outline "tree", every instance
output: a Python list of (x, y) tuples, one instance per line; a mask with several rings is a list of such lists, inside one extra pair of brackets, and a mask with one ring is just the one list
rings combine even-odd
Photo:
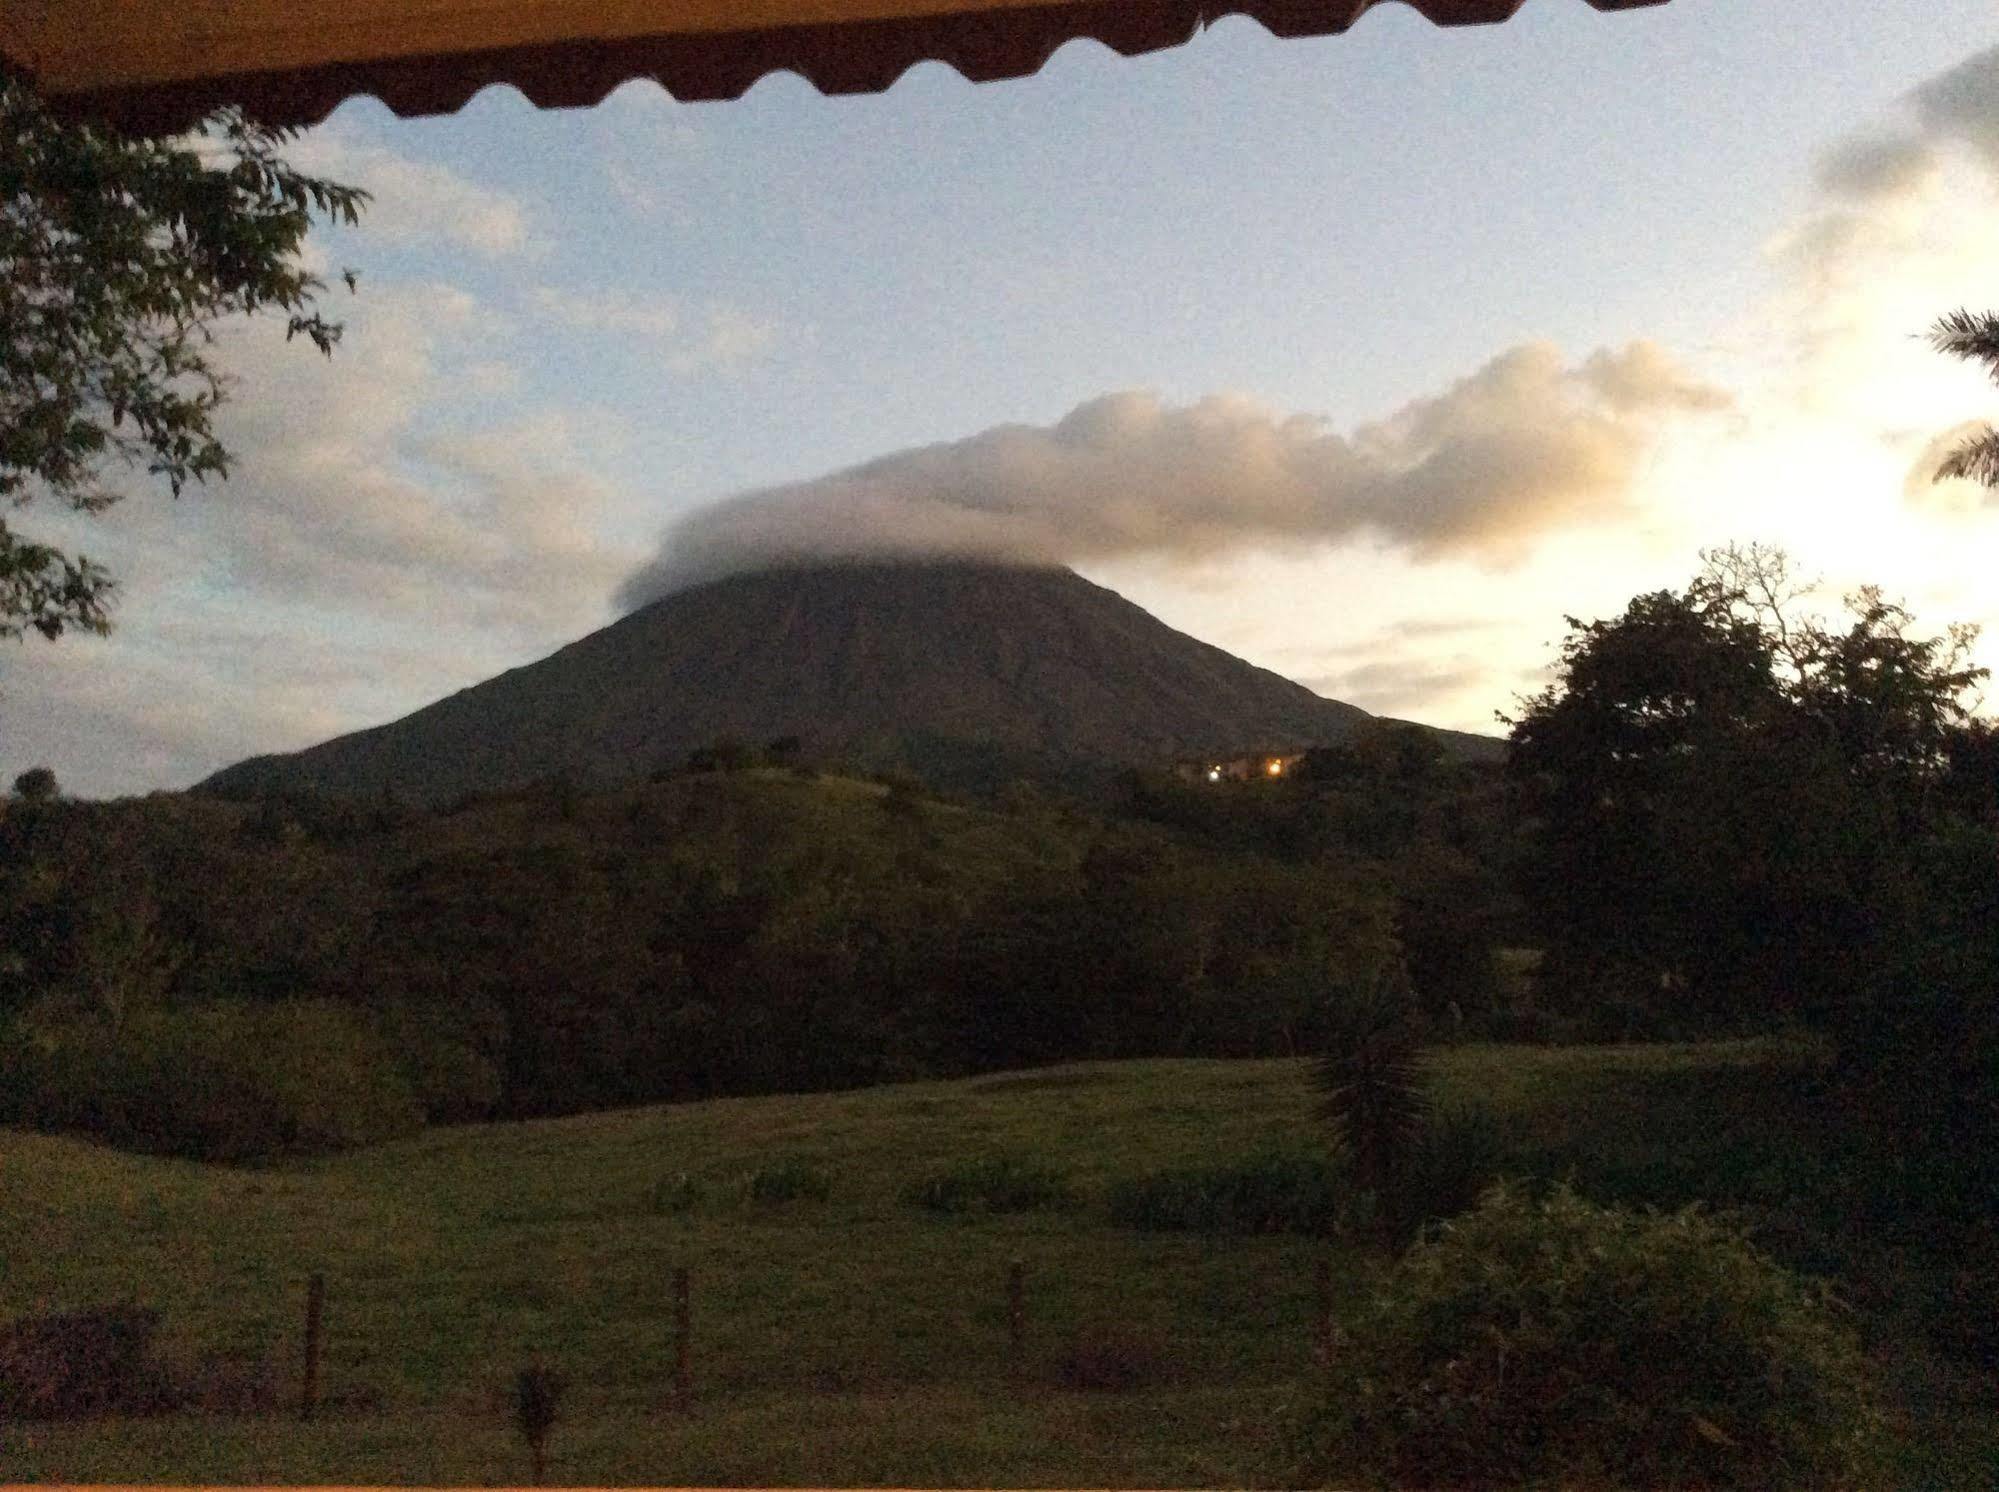
[[(1714, 942), (1735, 912), (1754, 916), (1755, 908), (1725, 894), (1743, 843), (1732, 823), (1745, 807), (1742, 746), (1765, 731), (1782, 706), (1771, 634), (1743, 609), (1737, 588), (1706, 575), (1680, 593), (1662, 591), (1635, 597), (1620, 617), (1586, 623), (1571, 616), (1554, 683), (1530, 700), (1513, 724), (1510, 769), (1536, 845), (1523, 864), (1522, 890), (1537, 911), (1548, 941), (1551, 982), (1600, 1003), (1607, 999), (1642, 999), (1663, 988), (1681, 992), (1680, 1004), (1712, 1010), (1721, 961)], [(1731, 781), (1725, 796), (1709, 790), (1725, 776)]]
[(46, 802), (60, 795), (57, 780), (53, 771), (45, 766), (37, 766), (18, 774), (13, 783), (14, 796), (25, 802)]
[[(286, 316), (287, 332), (330, 354), (342, 331), (315, 308), (324, 283), (306, 268), (298, 251), (316, 216), (355, 223), (368, 195), (357, 188), (299, 172), (278, 154), (293, 131), (266, 128), (232, 109), (216, 114), (194, 139), (151, 140), (55, 119), (25, 85), (0, 81), (0, 512), (43, 498), (80, 513), (98, 513), (119, 500), (108, 469), (140, 466), (177, 496), (187, 483), (228, 476), (230, 454), (214, 434), (211, 418), (228, 393), (229, 378), (211, 358), (214, 326), (226, 318), (275, 310)], [(87, 557), (26, 539), (0, 520), (0, 637), (107, 630), (112, 577)]]
[(1989, 733), (1972, 715), (1971, 692), (1985, 673), (1969, 662), (1974, 630), (1960, 626), (1922, 637), (1907, 610), (1868, 587), (1849, 597), (1843, 623), (1795, 615), (1798, 589), (1780, 552), (1757, 548), (1715, 551), (1688, 590), (1636, 597), (1620, 618), (1572, 625), (1554, 681), (1513, 720), (1512, 776), (1536, 840), (1523, 887), (1538, 912), (1554, 982), (1600, 1005), (1609, 998), (1645, 1008), (1654, 1030), (1766, 1025), (1789, 1014), (1833, 1030), (1847, 1059), (1872, 1060), (1863, 1033), (1883, 1024), (1878, 1002), (1905, 1003), (1949, 919), (1936, 847), (1988, 822), (1978, 777)]
[[(1999, 314), (1971, 312), (1961, 308), (1938, 319), (1930, 331), (1930, 341), (1937, 351), (1982, 365), (1989, 376), (1999, 381)], [(1966, 478), (1990, 487), (1999, 487), (1999, 431), (1989, 426), (1958, 444), (1936, 472), (1936, 479)]]

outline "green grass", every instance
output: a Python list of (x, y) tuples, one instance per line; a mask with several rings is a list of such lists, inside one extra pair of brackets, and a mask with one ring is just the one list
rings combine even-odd
[[(535, 1351), (567, 1372), (572, 1386), (552, 1442), (554, 1479), (575, 1483), (1220, 1486), (1281, 1482), (1286, 1466), (1272, 1429), (1280, 1405), (1309, 1386), (1314, 1258), (1332, 1250), (1341, 1311), (1362, 1298), (1372, 1266), (1362, 1253), (1302, 1238), (1141, 1235), (1111, 1226), (1102, 1199), (1116, 1179), (1257, 1153), (1312, 1132), (1302, 1062), (1187, 1062), (1092, 1065), (830, 1095), (749, 1099), (444, 1131), (306, 1166), (241, 1171), (123, 1155), (76, 1142), (0, 1130), (0, 1318), (132, 1297), (161, 1309), (182, 1348), (269, 1356), (290, 1394), (306, 1275), (320, 1269), (330, 1281), (323, 1420), (190, 1418), (0, 1427), (0, 1480), (487, 1483), (526, 1475), (502, 1407), (510, 1371)], [(1730, 1186), (1779, 1190), (1798, 1129), (1773, 1108), (1814, 1062), (1812, 1053), (1769, 1042), (1688, 1048), (1458, 1048), (1438, 1058), (1442, 1095), (1491, 1109), (1515, 1151), (1538, 1169), (1675, 1185), (1704, 1165)], [(900, 1200), (906, 1186), (950, 1166), (1002, 1153), (1058, 1163), (1081, 1195), (1075, 1211), (941, 1217)], [(1159, 1343), (1180, 1369), (1171, 1381), (1116, 1395), (1060, 1390), (1054, 1366), (1075, 1335), (1098, 1328)], [(697, 1403), (688, 1415), (669, 1412), (672, 1270), (692, 1270)], [(830, 1182), (825, 1198), (759, 1202), (743, 1178), (785, 1165), (807, 1166)], [(1015, 1256), (1027, 1269), (1028, 1348), (1019, 1364), (1008, 1351), (1004, 1273)], [(1999, 1450), (1992, 1418), (1960, 1424), (1952, 1398), (1932, 1409), (1977, 1456)], [(1952, 1488), (1957, 1463), (1917, 1427), (1937, 1465), (1910, 1484)], [(684, 1173), (700, 1182), (685, 1205), (661, 1206), (662, 1184)]]

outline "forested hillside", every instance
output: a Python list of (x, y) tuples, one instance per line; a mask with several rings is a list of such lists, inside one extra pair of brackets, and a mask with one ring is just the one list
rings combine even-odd
[[(1097, 814), (1021, 789), (994, 807), (937, 798), (918, 787), (793, 769), (682, 772), (635, 788), (592, 794), (559, 785), (479, 799), (449, 811), (304, 799), (239, 804), (178, 794), (107, 804), (14, 800), (0, 824), (0, 992), (9, 1028), (11, 1117), (194, 1154), (236, 1155), (354, 1143), (430, 1120), (550, 1113), (733, 1093), (817, 1089), (1087, 1057), (1292, 1054), (1316, 1048), (1332, 991), (1403, 979), (1405, 942), (1421, 944), (1426, 918), (1383, 865), (1453, 855), (1440, 824), (1357, 837), (1328, 786), (1243, 784), (1202, 792), (1223, 815), (1316, 804), (1319, 845), (1238, 843), (1158, 811), (1159, 783), (1133, 796), (1166, 822)], [(1488, 956), (1495, 927), (1486, 917), (1471, 962)], [(1453, 913), (1470, 927), (1492, 902)]]

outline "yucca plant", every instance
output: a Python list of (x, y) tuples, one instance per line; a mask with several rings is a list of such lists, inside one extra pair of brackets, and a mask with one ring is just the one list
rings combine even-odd
[(546, 1480), (548, 1438), (559, 1416), (560, 1403), (567, 1386), (566, 1378), (559, 1372), (536, 1360), (521, 1368), (516, 1376), (514, 1403), (515, 1424), (529, 1450), (534, 1483), (541, 1486)]
[(1350, 1156), (1355, 1180), (1381, 1203), (1389, 1198), (1396, 1177), (1408, 1161), (1428, 1115), (1413, 1008), (1400, 982), (1379, 976), (1360, 992), (1334, 1005), (1326, 1045), (1313, 1070), (1313, 1084), (1321, 1095), (1317, 1113), (1331, 1124)]

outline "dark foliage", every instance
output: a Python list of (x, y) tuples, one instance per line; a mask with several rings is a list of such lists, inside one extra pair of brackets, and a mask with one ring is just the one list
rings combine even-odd
[(29, 769), (17, 775), (12, 786), (15, 797), (26, 803), (45, 802), (60, 795), (56, 776), (52, 770), (44, 766)]
[(964, 1162), (930, 1174), (907, 1186), (902, 1199), (911, 1205), (943, 1214), (992, 1214), (1068, 1210), (1081, 1200), (1066, 1176), (1055, 1168), (1013, 1155), (997, 1155)]
[(115, 1022), (99, 1018), (34, 1024), (0, 1050), (0, 1118), (45, 1129), (82, 1131), (124, 1147), (219, 1161), (242, 1161), (341, 1149), (413, 1133), (423, 1113), (384, 1047), (349, 1010), (330, 1001), (208, 1005), (176, 1013), (143, 1010)]
[(1157, 1387), (1177, 1379), (1180, 1367), (1167, 1345), (1157, 1337), (1126, 1327), (1097, 1327), (1081, 1331), (1062, 1352), (1054, 1366), (1055, 1381), (1066, 1389), (1101, 1392), (1124, 1392)]
[(561, 1403), (568, 1387), (565, 1375), (543, 1363), (533, 1362), (519, 1369), (514, 1379), (513, 1416), (515, 1427), (529, 1450), (533, 1480), (538, 1485), (546, 1481), (548, 1440), (560, 1416)]
[(182, 1406), (182, 1389), (155, 1347), (160, 1321), (159, 1312), (130, 1303), (50, 1315), (25, 1317), (0, 1327), (0, 1419), (65, 1419), (99, 1415), (164, 1413)]
[(1919, 635), (1908, 612), (1868, 589), (1854, 595), (1842, 622), (1798, 617), (1783, 556), (1755, 548), (1711, 553), (1707, 572), (1682, 592), (1639, 596), (1618, 619), (1572, 624), (1555, 685), (1527, 702), (1514, 726), (1512, 772), (1534, 842), (1522, 878), (1549, 953), (1540, 982), (1595, 1034), (1614, 1034), (1604, 1023), (1681, 1035), (1806, 1023), (1834, 1038), (1848, 1095), (1901, 1126), (1951, 1130), (1953, 1145), (1999, 1133), (1999, 940), (1991, 936), (1998, 829), (1991, 725), (1971, 715), (1971, 692), (1984, 673), (1969, 663), (1970, 629)]
[(1877, 1423), (1869, 1402), (1867, 1365), (1838, 1315), (1818, 1292), (1761, 1256), (1735, 1233), (1695, 1211), (1663, 1216), (1599, 1208), (1561, 1189), (1541, 1200), (1498, 1188), (1478, 1208), (1405, 1254), (1336, 1359), (1334, 1380), (1303, 1426), (1304, 1476), (1314, 1484), (1494, 1488), (1542, 1485), (1823, 1489), (1869, 1485)]
[(825, 1201), (833, 1192), (832, 1178), (809, 1159), (791, 1157), (757, 1167), (743, 1179), (743, 1195), (751, 1202), (762, 1204), (782, 1204), (803, 1201)]
[[(1982, 365), (1988, 375), (1999, 378), (1999, 316), (1960, 309), (1940, 317), (1929, 332), (1932, 345), (1942, 353)], [(1962, 440), (1948, 455), (1934, 475), (1937, 480), (1960, 478), (1972, 480), (1988, 487), (1999, 487), (1999, 432), (1988, 426)]]
[(1317, 1116), (1328, 1122), (1351, 1159), (1355, 1181), (1381, 1201), (1388, 1196), (1398, 1175), (1403, 1172), (1429, 1111), (1419, 1056), (1419, 1039), (1408, 1000), (1394, 984), (1382, 980), (1370, 988), (1333, 1004), (1331, 1029), (1311, 1077), (1321, 1096)]
[[(213, 326), (229, 318), (273, 311), (286, 318), (287, 331), (330, 353), (341, 332), (315, 309), (322, 282), (305, 267), (300, 248), (316, 215), (354, 223), (367, 194), (289, 167), (279, 152), (290, 136), (227, 110), (207, 122), (207, 152), (187, 141), (128, 138), (102, 128), (58, 122), (27, 86), (0, 78), (0, 457), (0, 511), (20, 507), (39, 494), (77, 512), (100, 512), (119, 498), (104, 482), (106, 466), (141, 466), (177, 496), (186, 484), (228, 474), (229, 455), (211, 428), (228, 380), (212, 359)], [(27, 540), (0, 521), (0, 640), (34, 631), (52, 639), (69, 630), (106, 631), (111, 578), (88, 558)]]
[(1320, 1153), (1282, 1150), (1233, 1163), (1165, 1170), (1113, 1183), (1107, 1195), (1110, 1217), (1117, 1225), (1147, 1232), (1193, 1232), (1213, 1235), (1286, 1233), (1328, 1237), (1351, 1224), (1357, 1217), (1355, 1190), (1346, 1167)]

